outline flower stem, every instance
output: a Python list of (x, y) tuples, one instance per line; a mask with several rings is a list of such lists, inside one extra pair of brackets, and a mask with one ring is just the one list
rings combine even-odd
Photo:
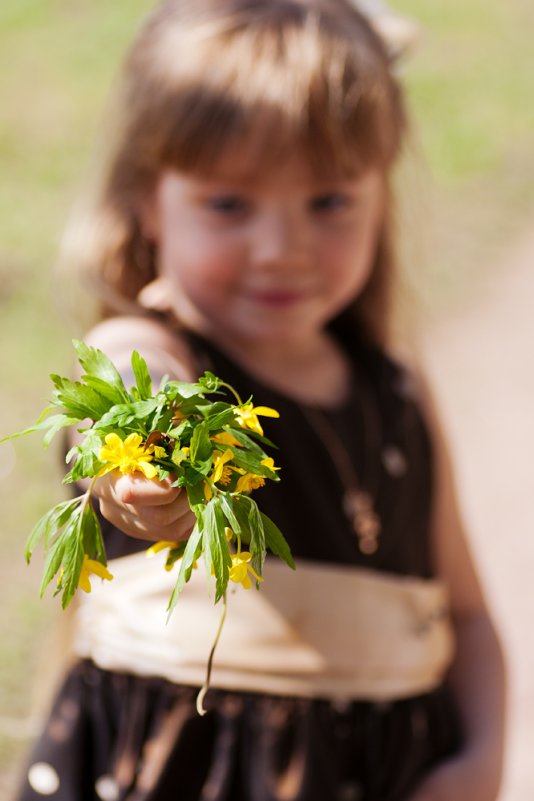
[(81, 496), (80, 513), (80, 519), (82, 519), (86, 507), (90, 500), (92, 494), (93, 488), (98, 476), (93, 476), (91, 480), (88, 488), (85, 493)]
[(227, 611), (227, 598), (226, 593), (223, 596), (223, 608), (218, 628), (209, 656), (207, 665), (206, 678), (204, 683), (198, 694), (196, 702), (197, 713), (202, 716), (206, 714), (206, 710), (203, 705), (204, 699), (209, 689), (213, 660), (215, 652), (217, 646), (221, 635), (225, 620)]
[(221, 386), (226, 388), (227, 389), (233, 394), (236, 399), (239, 406), (243, 406), (243, 402), (240, 396), (236, 390), (230, 385), (226, 383), (222, 382)]

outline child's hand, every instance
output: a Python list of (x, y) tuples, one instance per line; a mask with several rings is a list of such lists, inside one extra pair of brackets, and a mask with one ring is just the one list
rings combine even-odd
[(196, 519), (188, 504), (187, 494), (177, 487), (173, 488), (169, 479), (160, 482), (147, 479), (141, 475), (122, 475), (114, 471), (97, 480), (94, 493), (99, 497), (101, 514), (112, 524), (125, 533), (135, 538), (156, 541), (162, 540), (175, 541), (187, 539), (193, 529)]

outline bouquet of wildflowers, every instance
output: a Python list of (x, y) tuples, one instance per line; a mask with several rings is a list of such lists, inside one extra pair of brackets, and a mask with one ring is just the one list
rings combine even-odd
[[(168, 548), (165, 568), (170, 569), (179, 561), (176, 584), (168, 604), (171, 612), (199, 557), (203, 556), (208, 574), (215, 578), (215, 603), (225, 596), (229, 580), (250, 588), (253, 579), (259, 587), (267, 549), (294, 568), (289, 547), (276, 525), (261, 511), (249, 494), (269, 480), (278, 481), (277, 469), (263, 448), (272, 444), (264, 437), (258, 416), (278, 417), (276, 410), (254, 406), (251, 399), (243, 402), (232, 387), (208, 371), (195, 383), (165, 380), (154, 394), (146, 362), (134, 351), (131, 361), (136, 384), (128, 391), (117, 369), (106, 355), (82, 342), (73, 342), (83, 374), (78, 382), (53, 374), (54, 391), (50, 404), (36, 424), (13, 437), (43, 429), (45, 446), (61, 428), (76, 426), (81, 439), (65, 457), (71, 468), (64, 478), (65, 484), (90, 480), (85, 493), (56, 505), (39, 520), (26, 543), (27, 562), (41, 541), (46, 554), (41, 591), (57, 576), (56, 594), (61, 592), (63, 608), (69, 604), (78, 587), (89, 592), (91, 573), (111, 581), (100, 524), (92, 505), (92, 494), (97, 478), (115, 469), (124, 474), (140, 472), (150, 479), (172, 478), (172, 485), (184, 488), (197, 522), (187, 542), (159, 542), (148, 549), (151, 553)], [(218, 398), (224, 388), (232, 392), (236, 402), (232, 404)]]
[[(208, 661), (206, 682), (197, 699), (198, 712), (203, 713), (202, 700), (208, 688), (213, 657), (226, 615), (226, 593), (229, 580), (250, 589), (253, 579), (259, 589), (267, 548), (294, 569), (290, 548), (276, 525), (259, 508), (249, 494), (269, 480), (279, 481), (274, 462), (263, 449), (273, 444), (264, 437), (258, 416), (278, 417), (276, 410), (254, 406), (250, 398), (244, 403), (232, 387), (208, 371), (195, 384), (164, 379), (155, 394), (147, 365), (136, 351), (130, 359), (136, 384), (128, 391), (116, 367), (101, 351), (79, 341), (73, 342), (83, 373), (79, 382), (53, 374), (54, 393), (37, 424), (7, 439), (40, 430), (45, 432), (45, 447), (59, 430), (75, 425), (80, 438), (65, 457), (70, 467), (63, 483), (87, 482), (89, 487), (82, 494), (57, 504), (36, 523), (25, 548), (28, 563), (37, 545), (42, 542), (46, 555), (40, 595), (56, 577), (56, 594), (61, 593), (63, 608), (70, 603), (78, 587), (89, 593), (91, 574), (111, 581), (100, 524), (91, 501), (96, 479), (115, 469), (124, 474), (140, 472), (148, 479), (162, 480), (170, 477), (173, 485), (184, 489), (197, 521), (187, 542), (161, 541), (147, 549), (148, 554), (167, 549), (166, 569), (171, 570), (178, 561), (176, 583), (167, 607), (170, 615), (200, 556), (215, 584), (214, 602), (223, 599), (223, 614)], [(218, 398), (226, 388), (236, 398), (233, 404)]]

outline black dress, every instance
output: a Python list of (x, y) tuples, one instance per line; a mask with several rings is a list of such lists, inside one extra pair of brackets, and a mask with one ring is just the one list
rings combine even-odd
[[(429, 694), (387, 703), (347, 702), (210, 690), (206, 702), (209, 712), (201, 719), (195, 710), (196, 688), (177, 686), (158, 677), (146, 678), (103, 671), (88, 661), (74, 666), (57, 696), (47, 726), (30, 759), (18, 801), (36, 801), (43, 797), (43, 784), (56, 789), (47, 795), (54, 801), (398, 801), (408, 798), (419, 778), (434, 764), (460, 748), (461, 736), (454, 704), (446, 684)], [(263, 511), (279, 525), (297, 558), (365, 566), (392, 573), (431, 578), (433, 573), (429, 544), (429, 527), (432, 499), (432, 447), (407, 373), (378, 349), (358, 343), (350, 355), (355, 370), (351, 395), (341, 408), (320, 411), (344, 442), (363, 487), (373, 495), (382, 526), (378, 550), (369, 556), (362, 553), (342, 508), (344, 487), (324, 437), (318, 437), (307, 409), (250, 377), (210, 344), (192, 338), (202, 368), (210, 369), (258, 405), (271, 406), (280, 411), (280, 420), (261, 419), (266, 435), (283, 446), (274, 455), (284, 480), (268, 484), (254, 495)], [(104, 523), (109, 559), (146, 547)]]

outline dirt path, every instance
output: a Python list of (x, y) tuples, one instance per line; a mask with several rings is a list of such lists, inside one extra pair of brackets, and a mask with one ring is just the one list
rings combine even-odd
[(534, 353), (534, 229), (508, 256), (507, 263), (490, 279), (479, 305), (426, 328), (423, 350), (428, 371), (433, 378), (451, 440), (464, 510), (490, 603), (501, 630), (508, 657), (511, 683), (508, 766), (501, 801), (523, 801), (534, 796), (534, 762), (532, 756), (532, 743), (534, 739), (534, 641), (532, 627), (534, 617)]

